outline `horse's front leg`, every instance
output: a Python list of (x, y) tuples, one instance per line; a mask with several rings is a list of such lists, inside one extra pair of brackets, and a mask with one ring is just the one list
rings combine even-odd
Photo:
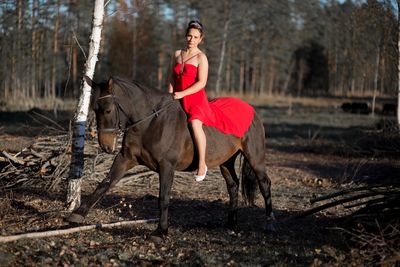
[(106, 178), (99, 184), (95, 190), (86, 200), (82, 202), (81, 206), (70, 214), (70, 215), (67, 219), (67, 221), (75, 223), (81, 223), (84, 219), (84, 218), (88, 213), (91, 208), (103, 197), (108, 190), (112, 187), (122, 178), (126, 171), (137, 165), (138, 165), (136, 159), (129, 159), (123, 156), (124, 155), (120, 152), (116, 157), (113, 162), (112, 166)]
[(170, 194), (174, 176), (175, 165), (170, 162), (164, 162), (160, 164), (159, 175), (159, 197), (158, 201), (159, 207), (159, 223), (157, 228), (152, 235), (159, 236), (163, 236), (168, 234), (168, 211), (170, 199)]

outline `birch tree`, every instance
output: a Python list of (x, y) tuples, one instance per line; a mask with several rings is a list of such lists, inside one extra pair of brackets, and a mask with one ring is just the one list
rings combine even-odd
[[(91, 87), (82, 78), (80, 89), (81, 94), (79, 100), (78, 106), (75, 114), (74, 121), (72, 143), (72, 153), (68, 186), (67, 197), (67, 205), (69, 210), (73, 210), (80, 206), (82, 176), (84, 167), (84, 141), (87, 117), (88, 116), (91, 92)], [(96, 63), (98, 59), (97, 56), (99, 51), (100, 45), (102, 25), (104, 13), (104, 0), (96, 0), (94, 4), (93, 20), (92, 25), (92, 33), (90, 38), (89, 53), (86, 61), (84, 74), (89, 77), (93, 78)]]

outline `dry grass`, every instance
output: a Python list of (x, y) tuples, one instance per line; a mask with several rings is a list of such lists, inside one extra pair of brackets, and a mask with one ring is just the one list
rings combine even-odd
[(58, 98), (54, 99), (32, 98), (26, 99), (9, 99), (6, 104), (0, 107), (0, 111), (25, 111), (29, 110), (33, 108), (37, 108), (45, 110), (52, 110), (56, 109), (61, 110), (74, 110), (77, 104), (77, 100), (73, 99), (62, 99)]
[(375, 231), (367, 230), (363, 225), (359, 224), (357, 228), (352, 230), (348, 230), (343, 228), (335, 228), (348, 237), (355, 246), (350, 252), (351, 256), (352, 264), (363, 266), (397, 266), (400, 262), (400, 221), (395, 221), (390, 224), (386, 224), (382, 227), (376, 219), (375, 221)]

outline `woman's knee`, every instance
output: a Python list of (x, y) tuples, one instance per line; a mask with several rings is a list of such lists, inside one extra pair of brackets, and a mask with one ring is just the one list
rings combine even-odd
[(203, 124), (200, 120), (196, 119), (195, 119), (190, 122), (192, 127), (195, 128), (197, 128), (202, 127), (202, 123)]

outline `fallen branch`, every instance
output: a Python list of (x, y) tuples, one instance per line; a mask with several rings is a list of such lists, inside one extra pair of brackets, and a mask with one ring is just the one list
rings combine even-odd
[(158, 221), (158, 219), (149, 219), (145, 220), (124, 221), (106, 224), (99, 224), (82, 226), (65, 229), (48, 231), (40, 232), (35, 232), (16, 235), (6, 236), (0, 236), (0, 243), (4, 243), (26, 238), (30, 239), (62, 235), (68, 234), (95, 229), (101, 229), (118, 227), (122, 226), (138, 224), (153, 223)]
[(352, 188), (343, 190), (335, 192), (318, 197), (316, 197), (310, 200), (310, 203), (313, 204), (320, 201), (329, 199), (343, 195), (354, 192), (365, 190), (369, 188), (368, 186), (362, 186), (364, 187)]
[(32, 154), (33, 155), (37, 157), (43, 159), (41, 160), (46, 160), (46, 157), (41, 154), (37, 152), (31, 148), (30, 151)]
[(2, 154), (6, 157), (12, 161), (21, 165), (24, 165), (25, 162), (24, 161), (19, 159), (14, 156), (13, 156), (5, 151), (2, 151)]
[(363, 198), (369, 197), (376, 196), (376, 193), (374, 192), (370, 192), (360, 195), (358, 195), (335, 201), (313, 208), (306, 210), (297, 215), (293, 216), (291, 219), (297, 218), (301, 218), (318, 212), (338, 205), (350, 202)]
[(53, 120), (46, 116), (35, 111), (32, 111), (32, 113), (44, 119), (45, 120), (46, 120), (54, 125), (59, 129), (57, 130), (65, 131), (64, 127), (63, 127), (59, 124)]
[[(283, 221), (290, 221), (294, 219), (302, 218), (329, 208), (344, 204), (344, 208), (349, 209), (364, 206), (356, 212), (354, 212), (352, 216), (361, 211), (366, 212), (370, 215), (375, 215), (385, 210), (386, 211), (398, 210), (398, 205), (400, 197), (400, 191), (398, 187), (394, 186), (363, 186), (363, 187), (347, 189), (311, 199), (310, 202), (313, 203), (325, 200), (330, 200), (330, 202), (324, 204), (313, 208), (308, 209), (290, 217)], [(376, 214), (372, 214), (372, 210), (369, 210), (375, 206), (379, 206)], [(335, 197), (342, 197), (336, 201)]]
[(351, 193), (355, 193), (361, 191), (366, 191), (380, 193), (384, 193), (388, 191), (388, 190), (392, 190), (393, 188), (386, 186), (378, 186), (380, 187), (372, 186), (362, 186), (364, 187), (352, 188), (339, 191), (329, 194), (318, 197), (316, 197), (310, 200), (310, 203), (313, 204), (320, 201), (330, 199)]

